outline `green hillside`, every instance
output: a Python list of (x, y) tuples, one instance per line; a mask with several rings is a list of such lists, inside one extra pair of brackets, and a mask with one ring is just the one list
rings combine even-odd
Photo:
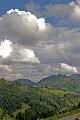
[[(30, 120), (47, 119), (52, 116), (52, 118), (56, 116), (60, 116), (69, 113), (69, 112), (80, 108), (80, 80), (74, 79), (69, 78), (71, 77), (63, 76), (55, 76), (54, 79), (55, 80), (51, 79), (51, 75), (49, 79), (49, 77), (48, 76), (47, 80), (43, 81), (43, 80), (33, 86), (29, 85), (24, 85), (20, 83), (7, 81), (3, 79), (0, 79), (0, 119), (3, 120)], [(45, 84), (46, 82), (46, 86)]]
[(80, 90), (80, 75), (75, 75), (77, 76), (73, 75), (71, 76), (61, 75), (53, 75), (49, 77), (43, 79), (37, 83), (38, 86), (43, 87), (55, 89), (57, 89), (70, 90), (79, 92)]

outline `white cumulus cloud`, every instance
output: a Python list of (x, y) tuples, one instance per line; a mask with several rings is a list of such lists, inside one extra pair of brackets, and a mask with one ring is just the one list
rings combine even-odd
[(12, 8), (11, 10), (7, 11), (7, 13), (2, 16), (1, 15), (0, 24), (0, 34), (2, 38), (3, 39), (7, 38), (6, 37), (11, 40), (12, 40), (13, 43), (18, 43), (22, 45), (22, 44), (25, 45), (35, 45), (40, 43), (40, 41), (44, 41), (48, 40), (50, 36), (53, 31), (53, 27), (50, 23), (46, 23), (45, 19), (43, 17), (39, 18), (38, 18), (33, 14), (29, 12), (21, 11), (20, 11), (17, 9), (13, 10)]
[(2, 61), (3, 59), (7, 60), (5, 59), (10, 59), (12, 61), (25, 62), (36, 63), (40, 63), (39, 59), (37, 58), (33, 50), (29, 49), (28, 48), (21, 45), (17, 45), (11, 42), (13, 41), (5, 39), (4, 41), (1, 41), (0, 50), (0, 54)]
[(29, 12), (21, 11), (20, 11), (17, 9), (13, 10), (12, 8), (11, 10), (7, 11), (8, 14), (15, 13), (15, 12), (19, 14), (17, 15), (21, 15), (23, 18), (25, 20), (32, 23), (36, 23), (38, 26), (40, 31), (43, 30), (47, 29), (46, 28), (46, 26), (45, 19), (43, 18), (39, 18), (39, 19), (34, 15)]
[(36, 63), (40, 63), (39, 59), (36, 57), (34, 51), (26, 48), (22, 48), (24, 49), (19, 50), (19, 53), (21, 57), (21, 60), (24, 62), (29, 62)]
[(76, 67), (72, 66), (69, 65), (65, 63), (61, 63), (60, 66), (61, 69), (66, 72), (71, 73), (77, 73), (78, 72)]
[(9, 56), (10, 56), (11, 52), (13, 51), (12, 46), (12, 42), (6, 39), (3, 41), (1, 41), (0, 50), (0, 55), (3, 59)]
[(74, 14), (78, 17), (80, 17), (80, 7), (79, 6), (75, 6), (74, 10)]

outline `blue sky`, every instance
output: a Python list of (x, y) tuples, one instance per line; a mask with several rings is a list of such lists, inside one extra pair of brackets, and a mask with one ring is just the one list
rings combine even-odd
[[(27, 3), (30, 3), (32, 1), (35, 3), (39, 4), (41, 7), (49, 4), (55, 5), (60, 4), (64, 4), (64, 5), (69, 3), (73, 0), (6, 0), (6, 2), (5, 4), (5, 0), (0, 0), (0, 14), (1, 16), (5, 14), (8, 10), (13, 9), (17, 9), (27, 11), (29, 10), (25, 7)], [(52, 23), (50, 24), (55, 24), (53, 25), (57, 27), (58, 26), (73, 27), (79, 27), (80, 25), (74, 25), (70, 23), (69, 25), (64, 23), (62, 24), (58, 24), (60, 20), (61, 19), (57, 16), (50, 16), (46, 17), (48, 16), (45, 17), (45, 15), (41, 16), (43, 17), (47, 20), (45, 21)], [(42, 9), (41, 11), (43, 12)]]
[[(27, 11), (26, 7), (25, 7), (27, 3), (28, 3), (33, 0), (11, 0), (6, 0), (6, 2), (5, 4), (5, 0), (0, 0), (0, 15), (4, 15), (8, 10), (13, 9), (17, 9)], [(70, 3), (71, 0), (34, 0), (33, 1), (35, 3), (39, 4), (40, 6), (44, 6), (50, 4), (54, 4), (52, 5), (59, 4), (65, 4)], [(57, 22), (59, 21), (59, 18), (55, 16), (50, 17), (46, 17), (44, 16), (46, 20), (47, 21), (51, 23), (52, 24), (54, 24), (54, 26), (57, 26)], [(65, 26), (67, 26), (66, 24)], [(72, 28), (72, 25), (71, 26)]]
[[(3, 0), (0, 0), (0, 15), (2, 15), (8, 10), (12, 8), (14, 9), (18, 8), (16, 9), (24, 10), (25, 8), (25, 4), (31, 1), (29, 0), (5, 0), (7, 1)], [(41, 5), (50, 4), (48, 3), (55, 4), (59, 4), (60, 3), (65, 4), (71, 1), (72, 0), (32, 0), (35, 2), (39, 3)]]

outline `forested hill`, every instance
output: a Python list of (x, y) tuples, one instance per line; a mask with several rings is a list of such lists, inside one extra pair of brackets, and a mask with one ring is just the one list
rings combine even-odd
[(49, 88), (60, 89), (71, 90), (80, 91), (80, 75), (78, 74), (74, 74), (70, 76), (63, 75), (59, 74), (60, 75), (53, 75), (43, 79), (37, 83), (37, 87), (38, 86)]
[(53, 75), (45, 78), (37, 82), (37, 83), (27, 79), (19, 79), (15, 81), (15, 82), (26, 85), (30, 86), (39, 87), (51, 88), (58, 89), (70, 90), (74, 90), (74, 88), (77, 92), (78, 91), (80, 90), (80, 74), (73, 74), (70, 76), (68, 76), (59, 74), (57, 75)]
[(25, 85), (31, 85), (32, 86), (36, 84), (36, 83), (31, 80), (27, 79), (18, 79), (14, 82), (19, 83)]
[(43, 85), (41, 86), (45, 85), (49, 85), (49, 84), (57, 81), (58, 83), (59, 81), (60, 80), (68, 78), (69, 80), (70, 76), (69, 77), (65, 75), (57, 74), (59, 75), (54, 75), (44, 78), (38, 82), (37, 81), (37, 85)]

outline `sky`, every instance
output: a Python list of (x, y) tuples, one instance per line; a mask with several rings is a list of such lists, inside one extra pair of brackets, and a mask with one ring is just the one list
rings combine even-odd
[(27, 0), (5, 0), (0, 0), (0, 77), (2, 77), (8, 80), (24, 79), (28, 79), (36, 81), (41, 80), (41, 79), (50, 75), (57, 74), (80, 74), (80, 0)]

